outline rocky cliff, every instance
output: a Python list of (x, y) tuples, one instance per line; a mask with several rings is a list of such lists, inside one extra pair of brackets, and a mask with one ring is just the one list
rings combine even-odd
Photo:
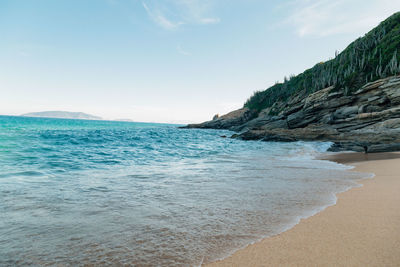
[(263, 91), (255, 92), (253, 96), (248, 99), (243, 108), (232, 112), (220, 117), (216, 116), (213, 120), (199, 124), (189, 125), (185, 128), (202, 128), (227, 129), (239, 132), (232, 137), (247, 140), (282, 141), (296, 141), (300, 140), (315, 141), (331, 141), (335, 143), (330, 150), (337, 151), (350, 150), (368, 152), (375, 152), (400, 150), (400, 13), (398, 11), (364, 36), (354, 41), (343, 51), (327, 62), (322, 62), (296, 76), (289, 79), (285, 78), (283, 83), (278, 83)]
[(198, 124), (190, 124), (181, 128), (192, 128), (213, 129), (221, 129), (238, 130), (244, 125), (251, 120), (256, 118), (258, 114), (257, 112), (248, 108), (244, 107), (244, 108), (236, 110), (222, 116), (214, 116), (213, 120)]
[[(226, 129), (237, 131), (232, 137), (247, 140), (282, 141), (296, 141), (300, 140), (315, 141), (331, 141), (335, 143), (330, 150), (335, 151), (349, 150), (367, 152), (375, 152), (400, 150), (400, 76), (393, 76), (366, 84), (353, 93), (346, 95), (344, 90), (335, 90), (332, 86), (306, 96), (301, 92), (291, 97), (286, 102), (276, 102), (273, 106), (263, 110), (257, 114), (247, 108), (241, 109), (207, 122), (200, 124), (188, 125), (187, 128), (203, 128)], [(272, 109), (281, 110), (277, 115), (270, 115)]]

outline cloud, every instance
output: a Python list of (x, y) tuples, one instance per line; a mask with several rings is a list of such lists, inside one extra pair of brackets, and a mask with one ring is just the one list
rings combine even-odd
[(147, 13), (152, 20), (157, 24), (163, 28), (168, 30), (172, 30), (184, 24), (183, 22), (174, 22), (166, 18), (159, 10), (155, 9), (150, 9), (143, 1), (142, 4)]
[(178, 45), (177, 48), (178, 53), (185, 56), (189, 56), (192, 54), (188, 52), (181, 47), (181, 45)]
[(352, 1), (338, 0), (333, 1), (329, 0), (309, 1), (311, 0), (294, 0), (280, 7), (289, 10), (289, 15), (285, 22), (294, 27), (299, 36), (327, 36), (339, 34), (350, 34), (366, 32), (377, 25), (383, 20), (395, 12), (400, 10), (400, 1), (384, 0), (377, 1), (367, 0), (356, 0)]
[(201, 25), (216, 24), (220, 22), (220, 18), (213, 16), (209, 16), (213, 8), (212, 1), (208, 0), (171, 0), (165, 1), (147, 0), (142, 2), (144, 8), (151, 19), (159, 26), (167, 30), (174, 30), (183, 25)]
[(220, 22), (220, 19), (218, 18), (202, 18), (199, 20), (201, 24), (216, 24)]

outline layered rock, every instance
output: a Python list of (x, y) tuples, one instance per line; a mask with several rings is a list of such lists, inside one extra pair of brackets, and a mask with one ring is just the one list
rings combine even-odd
[(250, 120), (257, 116), (257, 112), (250, 110), (247, 108), (241, 108), (243, 109), (236, 110), (222, 116), (213, 116), (213, 120), (198, 124), (190, 124), (186, 126), (180, 128), (192, 128), (213, 129), (226, 129), (233, 130), (237, 127), (239, 127)]
[(400, 150), (400, 76), (394, 76), (375, 81), (367, 84), (350, 95), (346, 95), (344, 89), (337, 90), (333, 87), (329, 87), (308, 95), (304, 92), (297, 93), (284, 102), (277, 102), (272, 106), (257, 113), (246, 108), (241, 109), (202, 124), (188, 125), (189, 128), (204, 128), (227, 129), (239, 132), (232, 137), (247, 140), (282, 141), (314, 140), (335, 142), (330, 150), (335, 151), (348, 150), (370, 152), (376, 152)]

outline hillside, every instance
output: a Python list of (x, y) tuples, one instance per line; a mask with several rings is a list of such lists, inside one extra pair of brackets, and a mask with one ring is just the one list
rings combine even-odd
[[(255, 92), (253, 96), (248, 99), (244, 106), (250, 109), (259, 111), (272, 106), (275, 102), (287, 100), (289, 97), (301, 92), (305, 96), (327, 87), (332, 86), (337, 90), (343, 89), (346, 94), (350, 94), (366, 83), (390, 76), (400, 73), (400, 12), (397, 12), (365, 35), (352, 43), (342, 52), (333, 59), (316, 64), (313, 68), (309, 69), (298, 75), (288, 78), (282, 83), (278, 83), (271, 87), (263, 91)], [(276, 114), (280, 112), (276, 109), (271, 109), (271, 114)]]
[(381, 23), (363, 37), (356, 40), (333, 59), (320, 63), (298, 75), (294, 76), (263, 91), (256, 92), (253, 96), (248, 99), (243, 108), (205, 123), (188, 125), (187, 128), (204, 128), (227, 129), (241, 132), (233, 137), (244, 139), (275, 141), (318, 140), (336, 142), (331, 150), (352, 150), (370, 152), (400, 150), (400, 75), (400, 38), (400, 11)]
[(95, 120), (102, 120), (102, 118), (97, 116), (95, 116), (81, 112), (77, 112), (57, 111), (45, 111), (41, 112), (37, 112), (27, 113), (20, 116), (31, 117), (39, 117), (52, 118), (73, 119)]

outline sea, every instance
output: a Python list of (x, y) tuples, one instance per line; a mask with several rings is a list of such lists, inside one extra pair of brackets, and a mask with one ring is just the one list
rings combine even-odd
[(303, 218), (311, 216), (336, 202), (336, 194), (360, 185), (356, 182), (371, 175), (350, 171), (351, 167), (316, 158), (327, 150), (331, 144), (322, 142), (297, 142), (291, 143), (244, 141), (228, 138), (233, 132), (221, 130), (179, 129), (177, 125), (164, 124), (0, 116), (0, 266), (197, 266), (227, 257), (235, 251), (263, 238), (275, 235), (293, 227)]

